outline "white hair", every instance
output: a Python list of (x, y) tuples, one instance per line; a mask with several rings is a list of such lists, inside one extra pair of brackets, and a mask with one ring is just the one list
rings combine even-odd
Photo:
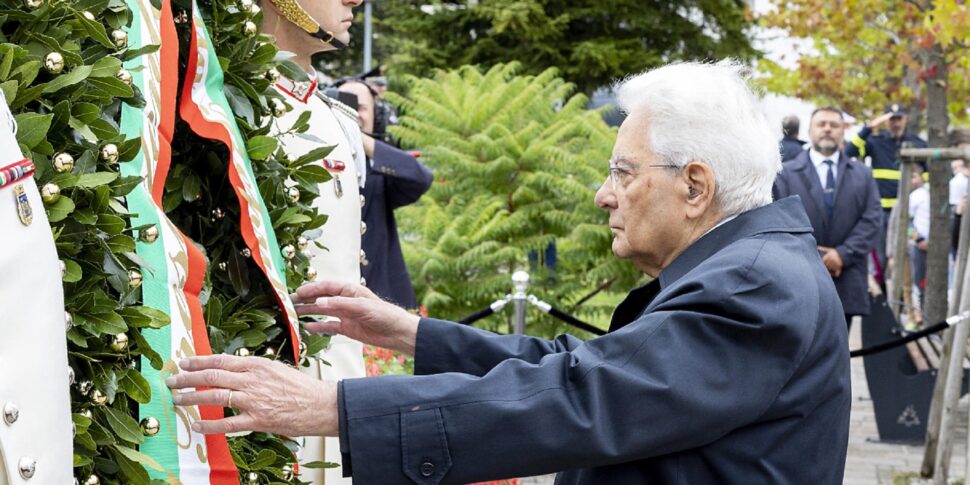
[(759, 105), (759, 98), (749, 85), (750, 75), (747, 69), (732, 59), (716, 63), (683, 62), (671, 64), (628, 78), (617, 86), (619, 108), (628, 114), (643, 109), (648, 117), (650, 148), (662, 161), (682, 168), (692, 161), (702, 162), (710, 167), (716, 178), (715, 204), (727, 217), (771, 203), (773, 182), (782, 167), (777, 142)]

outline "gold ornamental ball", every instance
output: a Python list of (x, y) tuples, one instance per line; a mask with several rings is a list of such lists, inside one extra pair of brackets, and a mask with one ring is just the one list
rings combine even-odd
[(243, 28), (243, 33), (247, 36), (251, 36), (255, 35), (258, 31), (258, 27), (254, 22), (250, 21), (246, 21)]
[(154, 436), (158, 434), (160, 430), (160, 421), (153, 417), (147, 417), (140, 422), (140, 427), (144, 435), (149, 436)]
[(268, 347), (264, 350), (263, 355), (270, 358), (274, 358), (277, 354), (276, 349), (272, 347)]
[(292, 481), (294, 477), (293, 468), (291, 465), (287, 464), (282, 467), (281, 472), (282, 478), (286, 481)]
[(63, 57), (60, 53), (56, 52), (50, 52), (45, 58), (45, 69), (52, 74), (59, 74), (63, 71), (65, 66), (65, 62)]
[(306, 273), (306, 277), (308, 281), (315, 281), (318, 275), (318, 273), (316, 269), (311, 266), (307, 268)]
[(111, 38), (114, 44), (117, 48), (122, 49), (126, 48), (128, 44), (128, 35), (125, 31), (120, 29), (116, 29), (111, 32)]
[(80, 394), (85, 395), (89, 394), (93, 387), (93, 382), (85, 380), (78, 383), (77, 387)]
[(89, 409), (84, 409), (80, 411), (77, 413), (89, 419), (93, 419), (93, 412)]
[(272, 83), (276, 83), (280, 78), (281, 74), (277, 68), (271, 68), (265, 72), (265, 78)]
[(286, 113), (286, 106), (281, 100), (273, 98), (268, 101), (268, 105), (271, 112), (273, 116), (278, 118), (284, 116)]
[(253, 472), (251, 472), (247, 474), (247, 481), (252, 484), (254, 484), (258, 483), (259, 477), (258, 473)]
[(114, 144), (110, 143), (103, 146), (100, 151), (101, 158), (108, 163), (111, 164), (117, 163), (119, 159), (120, 153), (118, 147)]
[(245, 258), (250, 258), (252, 257), (252, 253), (250, 249), (249, 248), (245, 248), (239, 253)]
[(157, 240), (159, 236), (159, 231), (155, 224), (140, 231), (139, 238), (144, 242), (149, 243), (153, 243)]
[(293, 259), (296, 255), (296, 249), (292, 244), (287, 244), (281, 248), (281, 252), (284, 258), (288, 260)]
[(249, 12), (252, 17), (256, 17), (257, 16), (261, 13), (261, 9), (258, 5), (254, 4), (249, 8)]
[(253, 0), (239, 0), (239, 6), (240, 10), (247, 11), (251, 8), (254, 4)]
[(82, 483), (85, 485), (100, 485), (100, 480), (97, 475), (92, 474)]
[(113, 335), (110, 345), (111, 349), (116, 352), (121, 352), (127, 349), (129, 342), (129, 337), (124, 333), (120, 333), (114, 336)]
[(42, 1), (44, 0), (25, 0), (25, 4), (28, 8), (32, 9), (36, 9), (42, 6), (44, 2)]
[(141, 286), (143, 282), (143, 276), (141, 272), (133, 269), (128, 271), (128, 281), (129, 285), (133, 290)]
[(115, 77), (123, 82), (128, 85), (132, 85), (133, 81), (132, 75), (130, 73), (127, 69), (122, 68), (116, 73)]
[(219, 262), (217, 266), (219, 270), (224, 272), (227, 271), (227, 263), (225, 262)]
[(69, 312), (65, 312), (65, 331), (70, 331), (73, 326), (73, 318), (72, 316)]
[(248, 348), (243, 347), (239, 347), (234, 353), (234, 355), (242, 357), (247, 357), (251, 355), (251, 353)]
[(300, 236), (297, 241), (297, 246), (300, 251), (305, 251), (308, 249), (309, 245), (309, 240), (305, 237)]
[(61, 152), (56, 154), (53, 158), (53, 165), (55, 169), (59, 173), (67, 173), (72, 171), (75, 165), (75, 159), (70, 154), (65, 152)]
[(107, 403), (107, 397), (102, 391), (98, 389), (94, 389), (91, 393), (90, 397), (93, 402), (98, 405), (103, 405)]
[(83, 11), (81, 15), (90, 21), (96, 21), (96, 19), (94, 15), (89, 11)]
[(290, 202), (295, 204), (295, 203), (299, 202), (301, 194), (299, 190), (295, 187), (291, 187), (287, 189), (287, 195)]
[(60, 187), (56, 184), (52, 183), (48, 183), (41, 187), (41, 192), (42, 198), (45, 203), (54, 203), (59, 199), (60, 195)]

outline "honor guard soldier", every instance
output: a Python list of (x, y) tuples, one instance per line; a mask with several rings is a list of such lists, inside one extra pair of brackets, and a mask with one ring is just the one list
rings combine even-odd
[(62, 271), (41, 197), (33, 179), (34, 163), (21, 152), (16, 137), (16, 123), (0, 90), (0, 276), (0, 307), (5, 312), (0, 321), (0, 457), (0, 485), (31, 484), (72, 484), (73, 450), (69, 385), (73, 374), (68, 367), (65, 330), (71, 327), (71, 318), (64, 310)]
[[(367, 257), (361, 252), (361, 236), (368, 229), (361, 221), (362, 198), (359, 189), (366, 183), (365, 158), (356, 111), (324, 95), (317, 87), (317, 74), (311, 66), (311, 56), (316, 53), (344, 48), (349, 40), (348, 30), (353, 20), (353, 8), (363, 0), (320, 0), (299, 2), (295, 0), (271, 0), (264, 10), (263, 32), (275, 37), (280, 50), (295, 53), (293, 61), (308, 71), (309, 82), (302, 82), (280, 77), (274, 86), (292, 108), (288, 113), (279, 105), (274, 128), (282, 148), (290, 158), (298, 158), (315, 149), (332, 146), (333, 150), (319, 163), (330, 172), (332, 179), (320, 185), (320, 195), (311, 205), (329, 217), (315, 241), (327, 249), (320, 250), (315, 244), (309, 244), (312, 271), (321, 278), (363, 284), (360, 273), (360, 260)], [(342, 336), (334, 336), (329, 347), (320, 354), (305, 371), (320, 379), (337, 380), (365, 376), (362, 344)], [(300, 458), (302, 462), (325, 461), (341, 463), (339, 440), (332, 438), (306, 437)], [(342, 477), (342, 469), (319, 469), (301, 468), (300, 479), (317, 484), (351, 483)], [(310, 112), (309, 129), (303, 136), (287, 133), (303, 114)], [(300, 196), (294, 188), (290, 193), (291, 199)]]
[[(907, 132), (907, 124), (908, 118), (904, 106), (898, 103), (892, 103), (885, 107), (884, 114), (871, 121), (857, 134), (851, 137), (845, 151), (848, 156), (864, 161), (868, 156), (871, 161), (872, 174), (877, 183), (883, 215), (883, 219), (876, 250), (880, 265), (885, 271), (886, 265), (885, 247), (887, 227), (891, 211), (896, 201), (900, 171), (898, 152), (905, 142), (913, 148), (924, 148), (928, 146), (925, 140)], [(875, 130), (885, 123), (888, 129), (876, 135)]]

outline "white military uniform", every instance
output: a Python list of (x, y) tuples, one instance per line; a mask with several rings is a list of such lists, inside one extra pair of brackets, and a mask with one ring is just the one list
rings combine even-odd
[[(0, 186), (0, 349), (0, 485), (31, 484), (73, 484), (73, 443), (61, 268), (42, 201), (32, 175)], [(13, 118), (0, 91), (0, 171), (25, 159), (16, 140)], [(20, 210), (31, 211), (31, 217), (24, 217)]]
[[(310, 244), (311, 264), (318, 274), (318, 279), (360, 283), (361, 235), (364, 230), (361, 220), (362, 201), (360, 194), (366, 165), (356, 113), (353, 109), (324, 96), (318, 91), (316, 81), (296, 83), (282, 77), (276, 87), (293, 109), (277, 121), (277, 133), (285, 132), (293, 126), (302, 113), (310, 111), (309, 130), (303, 135), (284, 135), (279, 138), (280, 144), (289, 157), (297, 158), (319, 147), (336, 146), (324, 161), (317, 162), (328, 168), (334, 179), (319, 185), (320, 196), (311, 205), (329, 217), (316, 241), (328, 249), (322, 250)], [(302, 369), (317, 378), (334, 381), (365, 376), (362, 343), (338, 335), (333, 337), (329, 347), (317, 355), (319, 359), (311, 359), (311, 367)], [(340, 463), (339, 441), (335, 438), (306, 437), (300, 462), (325, 461)], [(301, 468), (300, 479), (318, 485), (325, 482), (329, 485), (351, 482), (343, 477), (340, 467), (326, 470)], [(310, 73), (310, 79), (315, 79), (315, 74)]]

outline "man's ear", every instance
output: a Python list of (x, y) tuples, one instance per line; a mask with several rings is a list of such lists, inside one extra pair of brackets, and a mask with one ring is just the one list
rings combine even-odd
[(684, 183), (683, 189), (687, 205), (687, 216), (690, 218), (698, 218), (709, 211), (713, 205), (716, 188), (715, 175), (708, 165), (698, 162), (690, 162), (684, 168), (682, 172), (682, 176)]

